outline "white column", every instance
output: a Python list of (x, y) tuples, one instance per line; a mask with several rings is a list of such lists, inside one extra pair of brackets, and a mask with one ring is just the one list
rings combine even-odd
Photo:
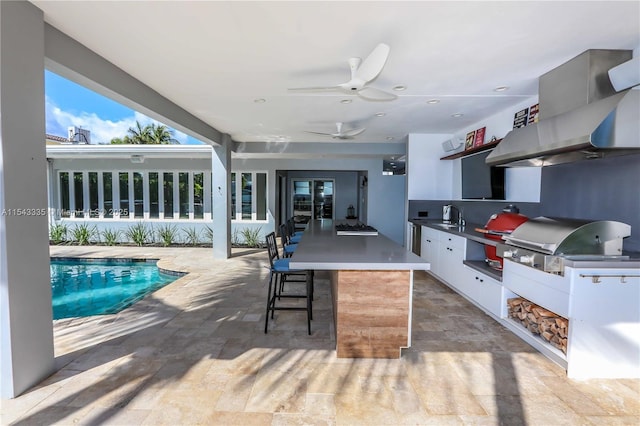
[[(0, 213), (5, 209), (47, 209), (47, 167), (45, 143), (44, 84), (44, 20), (42, 11), (29, 2), (2, 2), (0, 4), (0, 36), (2, 48), (0, 52), (0, 161)], [(47, 215), (0, 215), (0, 397), (5, 398), (15, 397), (34, 385), (54, 371), (53, 335)]]
[(228, 134), (224, 134), (221, 145), (213, 147), (212, 164), (212, 186), (213, 198), (212, 202), (213, 250), (214, 259), (228, 259), (231, 255), (231, 224), (229, 215), (230, 198), (230, 194), (231, 152), (232, 139)]

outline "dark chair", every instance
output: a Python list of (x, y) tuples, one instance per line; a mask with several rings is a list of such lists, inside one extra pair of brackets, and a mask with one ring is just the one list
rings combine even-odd
[(279, 228), (280, 232), (280, 236), (283, 249), (283, 257), (287, 258), (291, 257), (298, 245), (293, 243), (292, 244), (288, 228), (286, 224), (281, 224)]
[[(311, 335), (312, 305), (313, 286), (311, 272), (302, 270), (293, 270), (289, 268), (289, 258), (280, 258), (277, 246), (275, 233), (271, 232), (266, 237), (267, 248), (270, 265), (270, 271), (266, 313), (265, 324), (265, 334), (267, 333), (268, 327), (269, 315), (273, 319), (276, 310), (284, 310), (307, 311), (307, 316), (308, 334)], [(305, 293), (283, 294), (281, 290), (285, 282), (305, 282)], [(301, 298), (306, 299), (306, 307), (281, 306), (277, 306), (278, 301), (282, 298)]]
[(289, 240), (292, 244), (296, 244), (299, 243), (303, 233), (303, 231), (295, 231), (295, 223), (293, 219), (288, 219), (286, 223), (287, 228), (289, 236)]

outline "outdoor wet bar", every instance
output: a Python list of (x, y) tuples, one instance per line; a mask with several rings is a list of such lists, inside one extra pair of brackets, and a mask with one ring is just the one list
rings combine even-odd
[(337, 358), (400, 358), (402, 348), (411, 347), (411, 319), (413, 280), (413, 270), (429, 270), (430, 264), (390, 239), (370, 228), (348, 227), (345, 232), (333, 220), (310, 221), (290, 262), (291, 269), (316, 270), (330, 271), (336, 338)]

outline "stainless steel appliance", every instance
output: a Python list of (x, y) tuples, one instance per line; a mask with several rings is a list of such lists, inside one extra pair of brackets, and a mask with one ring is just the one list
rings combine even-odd
[(462, 219), (461, 212), (456, 206), (452, 205), (443, 205), (443, 216), (442, 218), (443, 222), (448, 224), (455, 223), (459, 223)]
[(545, 166), (581, 160), (640, 153), (640, 90), (624, 90), (617, 93), (610, 81), (608, 73), (610, 69), (631, 59), (631, 50), (607, 50), (594, 49), (588, 50), (562, 65), (539, 77), (539, 121), (510, 131), (486, 159), (487, 164), (511, 166)]
[(623, 238), (630, 236), (631, 227), (624, 223), (612, 221), (590, 221), (560, 218), (538, 217), (520, 224), (511, 234), (502, 237), (505, 243), (499, 243), (497, 247), (498, 256), (520, 263), (545, 272), (564, 275), (565, 260), (624, 260), (629, 258), (622, 255)]

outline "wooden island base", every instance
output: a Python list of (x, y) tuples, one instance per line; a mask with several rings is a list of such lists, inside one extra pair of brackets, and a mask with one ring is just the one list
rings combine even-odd
[(331, 274), (334, 321), (336, 329), (336, 346), (338, 358), (400, 358), (402, 349), (410, 346), (411, 329), (410, 324), (413, 277), (412, 270), (334, 270)]

